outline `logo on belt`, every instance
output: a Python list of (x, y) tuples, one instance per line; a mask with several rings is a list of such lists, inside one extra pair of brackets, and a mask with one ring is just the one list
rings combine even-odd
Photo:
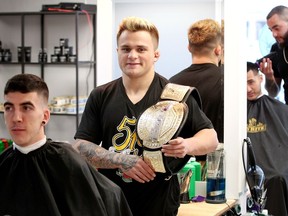
[(165, 87), (160, 97), (161, 100), (144, 111), (140, 116), (137, 123), (137, 134), (143, 143), (143, 159), (152, 165), (156, 172), (166, 173), (167, 171), (171, 174), (175, 174), (186, 164), (190, 157), (187, 155), (183, 158), (173, 158), (164, 156), (161, 150), (162, 145), (164, 145), (170, 140), (178, 135), (186, 121), (188, 114), (188, 108), (185, 102), (193, 90), (193, 94), (201, 108), (201, 100), (197, 90), (198, 89), (188, 86), (169, 83)]

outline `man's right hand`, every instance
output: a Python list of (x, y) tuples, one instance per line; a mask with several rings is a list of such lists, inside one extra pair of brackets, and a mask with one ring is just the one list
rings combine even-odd
[(263, 58), (262, 62), (260, 64), (260, 70), (265, 76), (266, 81), (265, 82), (265, 88), (270, 96), (272, 97), (276, 97), (278, 94), (280, 90), (281, 80), (280, 78), (275, 78), (274, 76), (274, 72), (272, 66), (272, 61), (268, 58)]
[(150, 182), (148, 181), (154, 180), (155, 176), (156, 176), (155, 172), (151, 166), (144, 161), (141, 157), (134, 155), (125, 155), (126, 159), (122, 160), (125, 161), (125, 165), (122, 165), (121, 170), (122, 170), (124, 174), (141, 183)]
[(268, 58), (263, 58), (262, 62), (261, 62), (259, 67), (261, 72), (264, 74), (267, 80), (273, 80), (274, 82), (274, 72), (272, 66), (272, 61)]

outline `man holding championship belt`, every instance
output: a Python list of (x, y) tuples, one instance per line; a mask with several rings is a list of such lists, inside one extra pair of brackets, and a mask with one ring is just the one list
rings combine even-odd
[(168, 80), (154, 71), (154, 64), (159, 58), (160, 54), (158, 49), (159, 37), (158, 31), (154, 24), (144, 19), (136, 17), (127, 17), (121, 22), (117, 35), (117, 49), (119, 65), (122, 71), (122, 77), (95, 88), (90, 94), (78, 129), (75, 135), (76, 143), (72, 146), (103, 174), (113, 181), (122, 188), (133, 214), (137, 216), (147, 215), (152, 216), (176, 216), (180, 205), (179, 199), (180, 189), (176, 173), (184, 164), (191, 155), (202, 155), (214, 151), (218, 145), (217, 135), (211, 122), (199, 108), (200, 100), (196, 90), (188, 86), (169, 84)]
[(137, 125), (137, 133), (142, 142), (144, 150), (143, 151), (143, 155), (144, 161), (151, 164), (156, 172), (168, 173), (172, 175), (176, 174), (188, 161), (191, 155), (187, 155), (182, 159), (167, 157), (163, 157), (161, 152), (162, 146), (170, 141), (173, 137), (177, 137), (186, 121), (189, 110), (185, 102), (193, 90), (193, 95), (201, 108), (201, 100), (197, 90), (192, 87), (168, 83), (165, 87), (160, 97), (161, 101), (158, 102), (150, 107), (139, 117)]

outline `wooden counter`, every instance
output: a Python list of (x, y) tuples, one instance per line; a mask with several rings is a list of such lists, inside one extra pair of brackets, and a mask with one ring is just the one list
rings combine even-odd
[(181, 204), (179, 209), (178, 211), (178, 215), (176, 216), (220, 216), (229, 210), (229, 208), (233, 207), (237, 202), (236, 200), (227, 200), (227, 202), (222, 204), (211, 204), (204, 202), (206, 201), (200, 202), (192, 202), (188, 204)]

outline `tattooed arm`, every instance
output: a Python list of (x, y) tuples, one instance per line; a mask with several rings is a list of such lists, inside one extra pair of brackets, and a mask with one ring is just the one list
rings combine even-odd
[(271, 79), (266, 78), (265, 87), (265, 88), (268, 92), (269, 96), (274, 97), (276, 97), (278, 94), (280, 90), (281, 86), (281, 79), (277, 78)]
[(117, 168), (121, 169), (124, 173), (132, 178), (137, 181), (143, 183), (148, 182), (154, 179), (155, 175), (154, 171), (148, 164), (143, 161), (141, 157), (134, 155), (127, 155), (109, 151), (98, 145), (91, 142), (85, 140), (77, 139), (75, 143), (73, 144), (73, 148), (78, 152), (91, 164), (96, 168), (112, 169)]
[(274, 76), (274, 72), (272, 66), (272, 61), (268, 58), (264, 58), (260, 64), (260, 68), (259, 68), (262, 73), (265, 74), (265, 88), (270, 96), (272, 97), (276, 97), (278, 94), (280, 90), (281, 86), (281, 81), (283, 81), (279, 78), (275, 78)]

